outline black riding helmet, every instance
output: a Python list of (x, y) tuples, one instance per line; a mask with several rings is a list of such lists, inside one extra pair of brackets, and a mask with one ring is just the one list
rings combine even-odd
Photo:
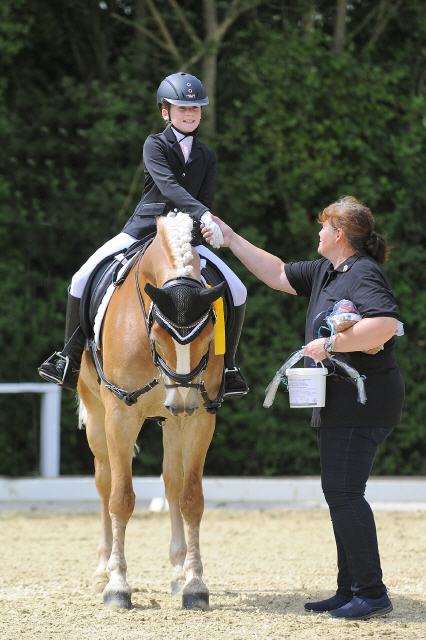
[(179, 72), (168, 76), (162, 81), (157, 90), (157, 103), (160, 109), (165, 105), (171, 104), (178, 106), (205, 106), (209, 104), (209, 100), (207, 96), (204, 88), (200, 80), (194, 76), (183, 72)]

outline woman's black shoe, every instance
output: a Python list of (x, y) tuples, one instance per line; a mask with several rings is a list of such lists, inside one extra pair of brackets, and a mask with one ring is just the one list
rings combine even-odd
[(316, 613), (332, 611), (339, 608), (351, 601), (352, 597), (348, 597), (338, 594), (324, 600), (315, 602), (309, 602), (304, 604), (304, 609), (307, 611), (318, 612)]

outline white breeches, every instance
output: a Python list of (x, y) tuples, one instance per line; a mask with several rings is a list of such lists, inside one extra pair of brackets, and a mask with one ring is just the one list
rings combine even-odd
[(201, 257), (205, 257), (215, 265), (222, 274), (230, 289), (233, 298), (234, 306), (239, 306), (245, 303), (247, 298), (247, 290), (244, 284), (234, 272), (215, 254), (209, 249), (203, 245), (197, 245), (195, 248)]
[[(130, 247), (137, 239), (126, 233), (120, 233), (100, 247), (83, 265), (75, 274), (71, 281), (70, 294), (75, 297), (81, 298), (86, 284), (91, 273), (102, 260), (107, 257)], [(197, 245), (196, 249), (200, 256), (207, 258), (214, 264), (222, 274), (229, 286), (233, 298), (234, 306), (240, 306), (246, 302), (247, 294), (246, 287), (238, 277), (220, 258), (207, 248), (202, 245)]]
[(120, 233), (102, 245), (94, 254), (93, 254), (73, 276), (71, 281), (70, 294), (75, 297), (81, 298), (86, 284), (92, 272), (103, 259), (111, 255), (117, 254), (121, 251), (131, 246), (137, 239), (125, 233)]

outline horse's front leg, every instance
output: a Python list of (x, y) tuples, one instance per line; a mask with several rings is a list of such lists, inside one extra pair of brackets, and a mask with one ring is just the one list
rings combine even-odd
[(111, 477), (109, 464), (109, 460), (101, 460), (95, 457), (95, 479), (97, 488), (101, 501), (101, 534), (98, 549), (98, 563), (94, 575), (94, 589), (98, 592), (102, 592), (108, 581), (107, 565), (111, 555), (112, 545), (112, 531), (111, 520), (109, 512), (109, 503), (111, 488)]
[(215, 416), (200, 410), (197, 416), (188, 421), (183, 428), (183, 445), (182, 450), (184, 474), (183, 490), (180, 502), (181, 511), (187, 526), (187, 552), (184, 564), (185, 585), (183, 591), (183, 607), (190, 609), (207, 609), (209, 605), (209, 591), (202, 579), (203, 569), (200, 550), (199, 533), (201, 520), (204, 510), (204, 499), (202, 485), (202, 480), (205, 458), (213, 435), (215, 423)]
[(169, 556), (172, 567), (171, 586), (171, 591), (174, 596), (181, 590), (181, 582), (184, 578), (183, 567), (187, 552), (183, 520), (180, 508), (180, 498), (183, 488), (182, 438), (182, 429), (179, 425), (179, 420), (175, 418), (168, 418), (163, 427), (163, 475), (166, 497), (168, 502), (171, 526), (171, 536)]
[(107, 572), (109, 579), (103, 593), (103, 599), (106, 606), (121, 608), (131, 608), (131, 589), (127, 581), (127, 564), (125, 558), (124, 547), (126, 527), (134, 509), (135, 501), (132, 480), (132, 459), (134, 446), (139, 429), (139, 420), (135, 409), (127, 408), (123, 403), (113, 398), (109, 398), (106, 407), (106, 434), (111, 472), (111, 490), (109, 502), (109, 511), (112, 527), (112, 550), (107, 566)]
[(99, 398), (83, 380), (81, 375), (79, 387), (80, 401), (87, 414), (83, 422), (85, 426), (89, 446), (94, 456), (96, 486), (101, 500), (101, 534), (98, 549), (98, 564), (94, 574), (94, 587), (96, 591), (102, 592), (108, 582), (107, 569), (107, 564), (111, 554), (112, 544), (112, 534), (111, 521), (109, 513), (109, 503), (111, 487), (111, 476), (105, 432), (105, 414), (103, 406)]

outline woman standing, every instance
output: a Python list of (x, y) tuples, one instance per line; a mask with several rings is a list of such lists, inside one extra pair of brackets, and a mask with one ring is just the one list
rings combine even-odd
[[(394, 355), (394, 337), (399, 319), (399, 312), (389, 284), (381, 265), (387, 259), (388, 251), (385, 239), (374, 231), (375, 221), (370, 210), (352, 197), (346, 197), (326, 207), (318, 217), (322, 227), (319, 233), (318, 260), (284, 263), (278, 258), (249, 243), (218, 218), (213, 217), (223, 231), (224, 243), (247, 268), (270, 287), (294, 295), (301, 295), (309, 298), (305, 330), (305, 354), (317, 363), (325, 360), (332, 351), (365, 376), (367, 402), (364, 406), (357, 402), (355, 386), (334, 375), (327, 376), (326, 407), (314, 411), (313, 424), (318, 427), (317, 435), (320, 455), (322, 489), (330, 510), (337, 550), (338, 573), (336, 594), (326, 600), (304, 604), (306, 610), (318, 612), (328, 611), (332, 617), (358, 620), (386, 614), (393, 609), (383, 581), (373, 512), (363, 495), (377, 449), (399, 422), (404, 395), (404, 384)], [(325, 318), (336, 302), (343, 299), (351, 300), (363, 318), (350, 328), (331, 337), (318, 337)], [(380, 345), (384, 347), (374, 355), (364, 353)], [(212, 233), (205, 227), (202, 234), (208, 240)]]

